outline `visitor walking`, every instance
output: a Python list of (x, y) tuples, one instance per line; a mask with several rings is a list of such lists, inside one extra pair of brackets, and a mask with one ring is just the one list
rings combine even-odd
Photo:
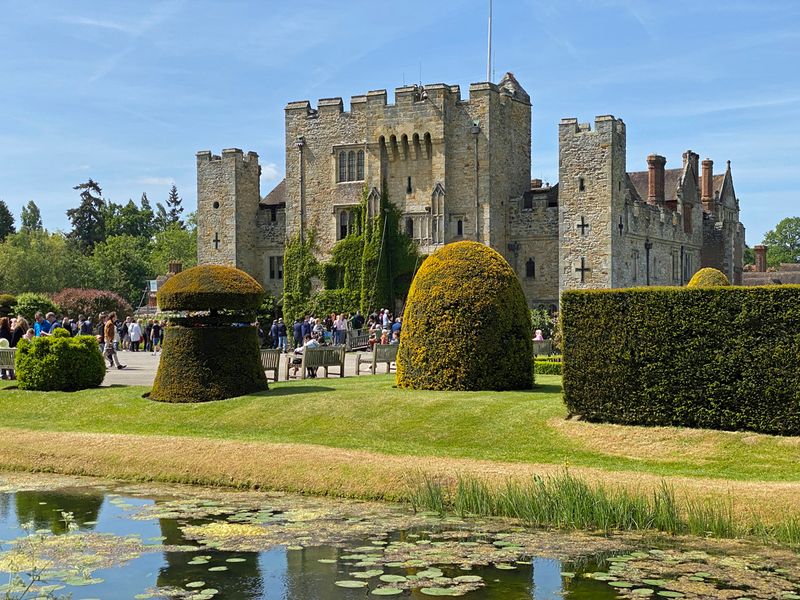
[(116, 334), (116, 326), (115, 324), (117, 316), (115, 312), (111, 312), (107, 318), (104, 327), (104, 334), (105, 346), (104, 355), (109, 364), (109, 368), (113, 368), (115, 364), (119, 370), (126, 368), (126, 365), (120, 364), (113, 341)]
[(276, 318), (272, 323), (270, 330), (270, 348), (278, 348), (279, 345), (278, 340), (278, 322)]
[(161, 326), (158, 321), (153, 321), (150, 335), (152, 354), (154, 356), (161, 352)]

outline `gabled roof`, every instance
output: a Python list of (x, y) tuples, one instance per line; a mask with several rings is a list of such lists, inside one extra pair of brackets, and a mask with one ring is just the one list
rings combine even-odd
[(286, 180), (284, 177), (275, 187), (271, 192), (261, 200), (260, 205), (265, 206), (276, 206), (285, 205), (286, 185)]

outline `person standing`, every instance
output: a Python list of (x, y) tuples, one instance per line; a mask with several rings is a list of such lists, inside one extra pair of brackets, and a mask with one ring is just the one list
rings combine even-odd
[(278, 322), (276, 318), (272, 323), (270, 330), (270, 344), (269, 344), (271, 348), (278, 348), (279, 344), (278, 339)]
[(143, 334), (141, 326), (137, 320), (133, 320), (129, 328), (129, 332), (131, 343), (131, 352), (138, 352), (140, 343), (142, 339)]
[(287, 328), (281, 317), (278, 320), (277, 332), (278, 338), (278, 348), (284, 352), (288, 352), (288, 333)]
[(343, 314), (339, 314), (334, 322), (335, 333), (334, 340), (334, 345), (341, 345), (345, 343), (345, 340), (347, 328), (347, 321)]
[(296, 348), (302, 346), (303, 337), (302, 332), (302, 324), (299, 318), (296, 318), (293, 327), (293, 347)]
[(154, 356), (161, 351), (161, 327), (158, 321), (153, 321), (151, 330), (150, 335), (152, 354)]
[(126, 365), (120, 364), (113, 341), (117, 332), (116, 331), (116, 320), (117, 316), (115, 312), (111, 312), (107, 318), (104, 327), (104, 336), (105, 346), (104, 355), (109, 364), (109, 368), (113, 368), (115, 364), (119, 370), (126, 368)]

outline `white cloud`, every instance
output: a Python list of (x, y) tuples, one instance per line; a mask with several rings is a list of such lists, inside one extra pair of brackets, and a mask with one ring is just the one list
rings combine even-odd
[(276, 163), (268, 163), (262, 166), (262, 177), (265, 181), (269, 181), (277, 179), (280, 174), (280, 171)]
[(84, 17), (74, 17), (67, 16), (59, 18), (59, 20), (64, 23), (105, 29), (109, 29), (123, 32), (129, 34), (133, 34), (137, 33), (138, 28), (136, 27), (111, 21), (98, 20)]
[(137, 183), (143, 185), (165, 186), (174, 184), (174, 179), (167, 177), (141, 177), (137, 179)]

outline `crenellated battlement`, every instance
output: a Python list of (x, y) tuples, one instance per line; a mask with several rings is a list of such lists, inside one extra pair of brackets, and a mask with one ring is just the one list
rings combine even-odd
[(602, 133), (610, 133), (625, 134), (625, 125), (623, 120), (616, 118), (612, 115), (600, 115), (595, 117), (594, 129), (590, 123), (579, 123), (578, 118), (562, 118), (559, 124), (559, 129), (561, 135), (565, 134)]
[(259, 156), (256, 152), (250, 151), (245, 154), (242, 149), (236, 148), (229, 148), (222, 151), (221, 155), (214, 155), (210, 150), (198, 151), (196, 155), (197, 164), (215, 161), (221, 161), (224, 159), (240, 159), (245, 163), (258, 165)]

